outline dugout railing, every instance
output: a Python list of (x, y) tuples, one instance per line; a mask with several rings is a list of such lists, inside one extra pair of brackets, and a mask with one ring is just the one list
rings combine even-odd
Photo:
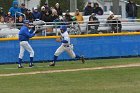
[[(83, 21), (79, 23), (83, 23), (81, 24), (80, 25), (77, 21), (67, 22), (45, 22), (41, 20), (34, 21), (34, 22), (30, 24), (33, 24), (31, 25), (36, 27), (36, 29), (42, 29), (42, 31), (38, 34), (36, 35), (39, 36), (55, 36), (59, 35), (59, 30), (60, 32), (59, 27), (61, 25), (67, 25), (68, 27), (68, 31), (70, 35), (93, 34), (111, 33), (130, 32), (139, 32), (140, 30), (140, 19), (131, 20), (127, 19), (120, 19), (119, 18), (120, 22), (118, 20), (114, 20), (117, 22), (115, 23), (109, 23), (113, 20), (110, 20), (110, 22), (105, 19), (99, 19), (99, 23), (96, 23), (96, 20), (94, 24), (92, 21), (91, 23), (88, 21)], [(0, 26), (0, 36), (1, 38), (8, 37), (17, 37), (18, 35), (19, 30), (22, 25), (22, 23), (16, 23), (12, 24), (8, 23), (1, 23)], [(117, 27), (115, 28), (119, 28), (119, 25), (121, 25), (121, 29), (117, 29), (115, 30), (117, 31), (113, 31), (112, 26), (113, 25), (114, 25)], [(93, 28), (91, 29), (88, 28), (91, 26), (93, 26)], [(92, 29), (95, 32), (91, 32)], [(95, 27), (98, 26), (97, 28)]]

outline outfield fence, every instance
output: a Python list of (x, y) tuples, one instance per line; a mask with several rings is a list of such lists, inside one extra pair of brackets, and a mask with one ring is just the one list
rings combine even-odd
[[(74, 46), (74, 50), (76, 54), (83, 55), (87, 58), (102, 58), (119, 57), (138, 56), (140, 55), (140, 33), (138, 32), (134, 33), (127, 33), (109, 34), (98, 34), (92, 35), (94, 34), (84, 35), (71, 35), (71, 42)], [(58, 43), (54, 40), (58, 37), (56, 36), (49, 36), (47, 37), (36, 37), (29, 41), (35, 52), (35, 56), (34, 60), (38, 62), (43, 62), (41, 61), (47, 62), (45, 61), (50, 61), (53, 59), (53, 55), (56, 50), (60, 45), (60, 43)], [(16, 39), (18, 38), (4, 38), (0, 40), (0, 63), (15, 63), (18, 61), (19, 47), (19, 41)], [(62, 53), (58, 59), (59, 60), (72, 60), (66, 53)], [(26, 51), (24, 56), (23, 59), (26, 62), (30, 61), (29, 60), (29, 55)]]

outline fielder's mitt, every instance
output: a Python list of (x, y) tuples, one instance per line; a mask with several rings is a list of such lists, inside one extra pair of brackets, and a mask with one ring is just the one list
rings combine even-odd
[(40, 29), (37, 29), (35, 32), (35, 34), (39, 33), (43, 30)]
[(56, 38), (56, 42), (61, 42), (61, 38)]

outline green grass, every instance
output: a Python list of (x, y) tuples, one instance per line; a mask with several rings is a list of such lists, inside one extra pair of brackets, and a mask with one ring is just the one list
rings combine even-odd
[[(66, 69), (70, 69), (85, 68), (97, 67), (102, 66), (109, 66), (114, 65), (127, 64), (140, 63), (140, 58), (120, 58), (116, 59), (101, 59), (91, 60), (87, 60), (85, 64), (82, 64), (80, 60), (78, 61), (65, 61), (56, 63), (56, 66), (54, 67), (49, 67), (48, 64), (50, 63), (35, 63), (36, 66), (34, 68), (30, 68), (16, 69), (17, 68), (17, 64), (4, 65), (0, 65), (0, 74), (7, 73), (11, 73), (24, 72), (39, 71), (54, 70)], [(28, 64), (24, 64), (23, 63), (24, 67), (28, 67)], [(6, 69), (8, 68), (16, 68), (14, 69)], [(38, 67), (38, 66), (42, 66), (43, 67)]]
[[(132, 68), (127, 68), (107, 69), (88, 71), (82, 71), (70, 72), (54, 73), (44, 74), (28, 75), (14, 76), (4, 77), (0, 77), (0, 93), (140, 93), (140, 77), (139, 70), (140, 72), (140, 67), (130, 67)], [(16, 68), (17, 65), (14, 64), (10, 65), (0, 65), (0, 74), (9, 73), (29, 72), (36, 71), (56, 70), (61, 69), (69, 69), (86, 68), (103, 66), (107, 66), (124, 64), (128, 64), (139, 63), (139, 58), (121, 58), (119, 59), (112, 59), (92, 60), (88, 60), (86, 64), (82, 64), (78, 61), (65, 62), (61, 62), (57, 63), (56, 67), (47, 67), (48, 63), (38, 63), (35, 65), (40, 66), (45, 66), (43, 67), (26, 68), (20, 69), (4, 69), (7, 68)], [(29, 66), (26, 64), (24, 64), (24, 66)]]

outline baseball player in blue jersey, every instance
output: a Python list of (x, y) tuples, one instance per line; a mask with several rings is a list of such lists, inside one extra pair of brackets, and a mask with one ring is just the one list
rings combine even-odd
[(24, 51), (27, 50), (30, 54), (30, 62), (29, 67), (32, 67), (33, 65), (34, 51), (28, 42), (30, 37), (31, 39), (34, 35), (35, 37), (35, 34), (33, 30), (33, 29), (29, 31), (29, 25), (30, 27), (29, 23), (29, 20), (24, 20), (24, 23), (19, 32), (20, 49), (19, 58), (18, 65), (19, 63), (18, 68), (23, 68), (22, 64), (21, 66), (22, 59), (24, 55)]
[(70, 42), (70, 38), (68, 32), (67, 31), (67, 27), (65, 25), (61, 25), (63, 26), (60, 26), (61, 33), (59, 34), (61, 34), (61, 38), (60, 39), (56, 39), (57, 42), (61, 42), (62, 43), (60, 47), (58, 48), (54, 54), (54, 58), (52, 63), (51, 61), (51, 64), (48, 66), (55, 66), (55, 63), (58, 57), (61, 53), (65, 51), (73, 58), (77, 58), (82, 60), (82, 63), (86, 62), (85, 61), (83, 56), (79, 56), (74, 53), (73, 48), (73, 47)]

